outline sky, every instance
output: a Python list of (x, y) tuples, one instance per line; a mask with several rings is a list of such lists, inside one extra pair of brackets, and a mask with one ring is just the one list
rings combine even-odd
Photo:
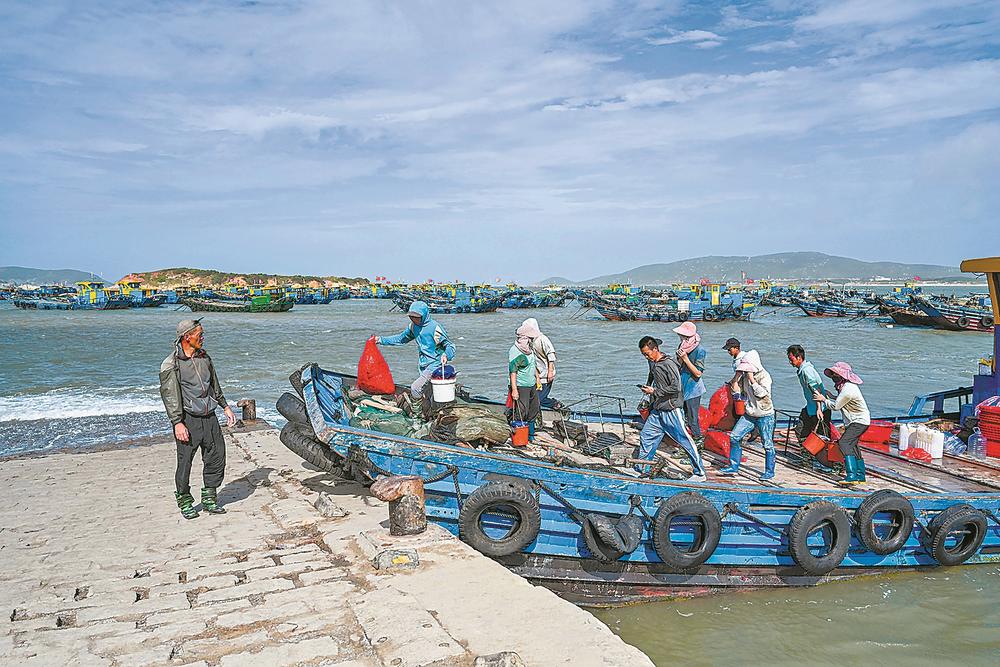
[(837, 0), (726, 2), (576, 0), (428, 1), (147, 1), (56, 2), (7, 0), (0, 8), (0, 265), (83, 269), (114, 279), (129, 272), (179, 266), (241, 271), (446, 280), (538, 280), (552, 275), (580, 279), (646, 264), (712, 254), (741, 256), (808, 249), (864, 259), (957, 265), (964, 257), (1000, 255), (1000, 6), (995, 0)]

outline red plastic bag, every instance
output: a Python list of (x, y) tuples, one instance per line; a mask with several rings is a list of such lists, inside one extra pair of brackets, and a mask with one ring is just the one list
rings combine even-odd
[(708, 423), (702, 425), (703, 428), (715, 428), (720, 430), (729, 431), (735, 426), (736, 421), (736, 417), (733, 410), (733, 403), (731, 391), (728, 385), (724, 385), (713, 394), (709, 402), (709, 419)]
[(903, 456), (919, 461), (925, 461), (927, 462), (932, 461), (932, 457), (930, 453), (924, 450), (911, 447), (902, 452)]
[(357, 387), (369, 394), (391, 394), (395, 392), (395, 384), (388, 364), (379, 350), (374, 337), (367, 341), (358, 364), (357, 374), (358, 378)]
[[(704, 432), (704, 447), (709, 450), (725, 457), (730, 457), (730, 433), (716, 430), (708, 430)], [(746, 462), (746, 457), (742, 456), (741, 462)]]

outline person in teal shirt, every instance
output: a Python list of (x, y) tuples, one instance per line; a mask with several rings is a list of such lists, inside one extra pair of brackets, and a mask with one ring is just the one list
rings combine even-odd
[[(796, 344), (788, 347), (786, 351), (789, 364), (795, 368), (806, 402), (799, 416), (799, 423), (796, 429), (796, 435), (801, 443), (814, 430), (821, 435), (829, 438), (832, 413), (825, 403), (822, 409), (818, 409), (818, 404), (814, 396), (817, 392), (823, 394), (823, 379), (812, 363), (806, 360), (806, 352), (802, 346)], [(818, 468), (830, 470), (817, 461), (813, 465)]]
[(510, 393), (513, 402), (512, 409), (512, 421), (528, 422), (529, 428), (529, 441), (533, 441), (535, 420), (539, 417), (541, 411), (538, 393), (539, 376), (532, 346), (533, 339), (525, 335), (517, 335), (516, 341), (509, 350), (508, 361), (508, 369)]

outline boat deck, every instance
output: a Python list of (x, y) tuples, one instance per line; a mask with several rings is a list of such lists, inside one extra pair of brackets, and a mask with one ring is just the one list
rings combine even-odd
[[(930, 462), (914, 461), (891, 450), (882, 452), (879, 448), (863, 446), (868, 482), (852, 487), (856, 490), (868, 492), (884, 489), (891, 489), (905, 494), (924, 493), (988, 493), (1000, 491), (1000, 461), (980, 461), (969, 457), (946, 455), (943, 459)], [(777, 456), (776, 474), (773, 479), (762, 482), (759, 477), (764, 467), (764, 452), (759, 440), (745, 442), (743, 450), (745, 461), (738, 476), (721, 476), (717, 471), (729, 463), (725, 457), (706, 449), (703, 453), (708, 481), (746, 486), (824, 490), (843, 489), (836, 483), (843, 478), (842, 472), (826, 473), (813, 468), (811, 459), (798, 444), (795, 434), (780, 430), (775, 433)], [(522, 448), (505, 445), (490, 449), (530, 458), (551, 461), (569, 467), (600, 468), (638, 477), (632, 469), (633, 460), (630, 451), (638, 445), (638, 430), (634, 424), (588, 424), (587, 428), (592, 440), (595, 434), (605, 431), (624, 437), (624, 444), (611, 453), (610, 459), (585, 455), (579, 446), (568, 446), (549, 422), (537, 435), (534, 443)], [(691, 475), (686, 457), (678, 460), (669, 456), (674, 447), (664, 443), (657, 453), (655, 477), (682, 480)]]

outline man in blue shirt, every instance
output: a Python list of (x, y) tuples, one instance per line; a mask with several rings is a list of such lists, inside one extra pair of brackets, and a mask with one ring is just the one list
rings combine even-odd
[(796, 428), (796, 435), (801, 443), (814, 429), (821, 435), (829, 437), (830, 433), (829, 427), (832, 415), (830, 410), (825, 404), (819, 409), (814, 396), (817, 392), (823, 394), (823, 379), (812, 363), (806, 360), (806, 352), (802, 346), (796, 344), (788, 347), (786, 351), (789, 364), (795, 368), (805, 399), (806, 403), (799, 416), (799, 424)]

